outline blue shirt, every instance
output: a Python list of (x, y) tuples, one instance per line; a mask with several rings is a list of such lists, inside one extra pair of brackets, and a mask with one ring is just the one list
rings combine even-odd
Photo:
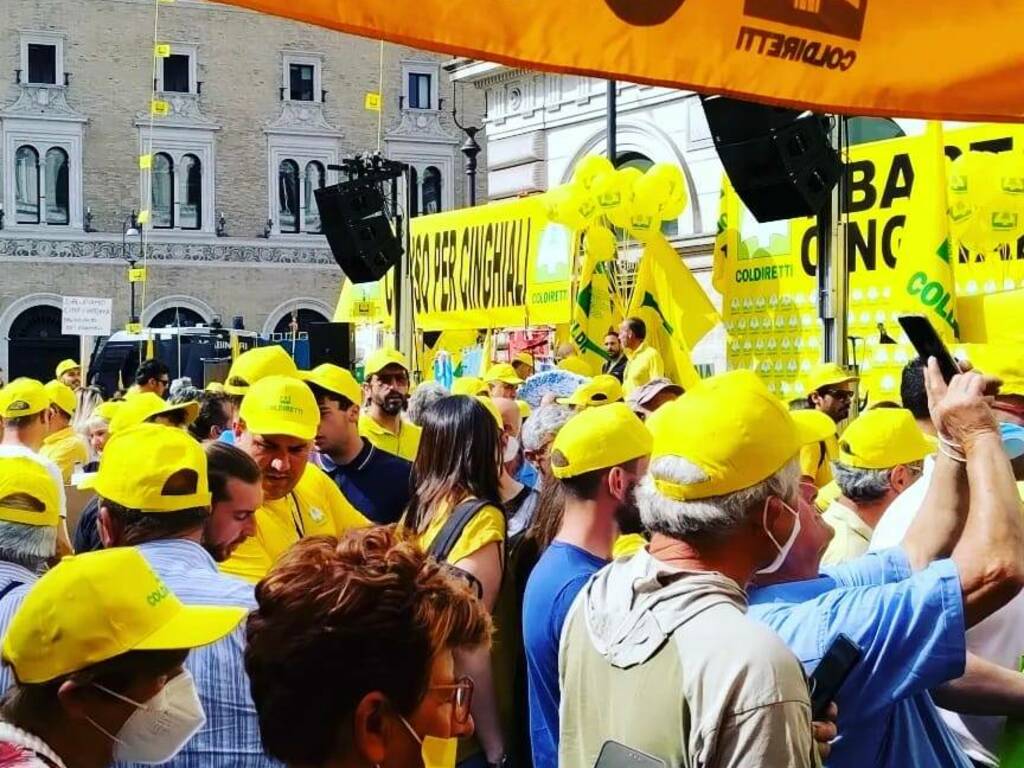
[(839, 709), (838, 733), (827, 765), (831, 768), (896, 767), (945, 768), (968, 768), (972, 765), (941, 718), (927, 691), (964, 673), (966, 655), (965, 626), (961, 588), (954, 562), (945, 558), (913, 574), (903, 550), (896, 548), (865, 555), (836, 567), (824, 569), (819, 579), (749, 589), (749, 615), (774, 629), (811, 674), (837, 634), (846, 633), (864, 652), (835, 698)]
[(558, 763), (559, 717), (560, 699), (558, 661), (560, 636), (567, 616), (574, 600), (589, 578), (609, 562), (569, 543), (555, 540), (544, 552), (529, 576), (523, 601), (523, 633), (527, 664), (530, 735), (534, 768), (554, 768)]
[(314, 454), (314, 461), (335, 483), (349, 502), (365, 517), (378, 524), (391, 524), (399, 521), (409, 501), (412, 464), (407, 460), (377, 448), (364, 438), (363, 448), (352, 462), (342, 465), (337, 464), (326, 454), (320, 453)]

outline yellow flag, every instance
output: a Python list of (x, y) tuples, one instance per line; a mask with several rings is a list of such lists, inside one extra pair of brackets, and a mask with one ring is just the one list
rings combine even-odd
[(712, 285), (718, 293), (724, 296), (729, 286), (729, 269), (734, 266), (738, 254), (740, 215), (737, 196), (733, 191), (727, 175), (723, 174), (720, 187), (719, 206), (719, 215), (716, 225), (716, 234), (713, 257), (712, 278)]
[(364, 99), (364, 109), (371, 111), (375, 111), (379, 112), (381, 109), (381, 94), (378, 92), (366, 92)]
[(170, 44), (158, 43), (155, 46), (155, 57), (166, 58), (171, 55), (171, 48)]
[(614, 331), (621, 320), (621, 313), (616, 311), (610, 280), (605, 266), (589, 248), (584, 255), (576, 297), (573, 306), (573, 315), (570, 332), (574, 344), (580, 354), (593, 371), (599, 371), (608, 358), (602, 344), (605, 335), (610, 331)]
[(145, 351), (145, 355), (144, 359), (151, 359), (155, 358), (155, 354), (154, 339), (151, 334), (147, 334), (147, 337)]
[(230, 347), (230, 356), (233, 362), (238, 357), (240, 353), (239, 338), (237, 332), (233, 331), (229, 333)]
[(959, 328), (956, 317), (956, 305), (954, 267), (947, 215), (946, 170), (942, 123), (932, 121), (913, 149), (913, 166), (916, 170), (907, 227), (898, 250), (897, 304), (906, 311), (926, 315), (942, 337), (949, 341), (959, 338)]

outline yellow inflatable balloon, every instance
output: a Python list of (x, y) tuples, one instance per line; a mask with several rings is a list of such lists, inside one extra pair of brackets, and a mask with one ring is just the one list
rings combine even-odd
[(597, 179), (614, 171), (612, 164), (606, 157), (599, 155), (588, 155), (577, 164), (573, 176), (573, 182), (579, 185), (585, 190), (593, 192)]
[(665, 200), (661, 203), (660, 213), (663, 220), (674, 219), (681, 215), (688, 202), (688, 197), (686, 180), (682, 171), (677, 165), (670, 163), (657, 163), (645, 174), (660, 179), (668, 184), (668, 192)]
[(547, 213), (550, 219), (574, 230), (583, 229), (599, 210), (591, 195), (574, 183), (558, 186), (546, 194)]
[(584, 246), (587, 252), (598, 262), (608, 261), (614, 259), (617, 249), (617, 241), (613, 232), (603, 226), (593, 225), (585, 231), (585, 242)]

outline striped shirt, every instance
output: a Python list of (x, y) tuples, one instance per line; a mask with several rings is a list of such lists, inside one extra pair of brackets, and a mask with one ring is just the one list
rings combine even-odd
[(32, 585), (39, 579), (39, 575), (34, 573), (20, 565), (6, 561), (0, 561), (0, 600), (3, 600), (2, 596), (16, 588), (19, 585)]

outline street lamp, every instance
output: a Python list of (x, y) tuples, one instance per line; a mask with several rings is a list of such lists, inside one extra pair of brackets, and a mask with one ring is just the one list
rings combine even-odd
[(136, 312), (135, 282), (132, 278), (131, 271), (135, 268), (136, 260), (128, 249), (127, 240), (129, 236), (135, 237), (140, 235), (135, 211), (133, 210), (130, 217), (126, 219), (122, 222), (122, 257), (127, 261), (129, 266), (130, 302), (130, 324), (134, 325), (138, 323)]
[(466, 159), (466, 170), (468, 189), (468, 200), (471, 207), (476, 205), (476, 186), (477, 158), (482, 149), (477, 142), (475, 137), (482, 127), (470, 126), (464, 126), (458, 121), (455, 104), (455, 85), (453, 82), (452, 112), (451, 113), (454, 124), (467, 136), (460, 149)]

